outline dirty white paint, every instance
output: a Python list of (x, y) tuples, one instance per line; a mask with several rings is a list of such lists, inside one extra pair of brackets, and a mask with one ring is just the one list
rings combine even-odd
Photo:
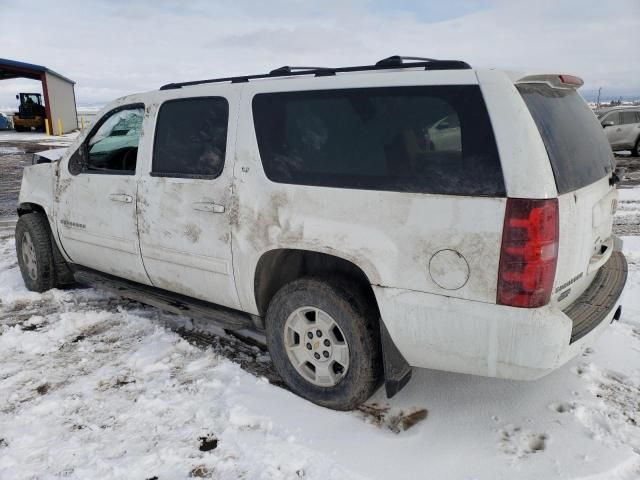
[(456, 290), (462, 288), (467, 282), (470, 273), (469, 266), (464, 256), (458, 252), (450, 249), (445, 249), (437, 252), (432, 256), (429, 262), (429, 273), (433, 281), (440, 287), (446, 290)]
[[(240, 307), (233, 274), (232, 259), (230, 207), (232, 194), (235, 128), (236, 122), (230, 121), (228, 126), (225, 167), (219, 177), (210, 179), (162, 177), (149, 176), (152, 166), (153, 143), (158, 112), (164, 101), (195, 96), (191, 90), (178, 89), (150, 93), (146, 98), (147, 106), (143, 123), (145, 134), (140, 140), (137, 171), (141, 173), (138, 182), (138, 209), (137, 213), (141, 253), (150, 280), (154, 286), (236, 309)], [(229, 119), (238, 118), (239, 86), (211, 85), (203, 96), (226, 98), (229, 105)]]
[[(591, 260), (599, 254), (601, 245), (606, 241), (612, 239), (613, 217), (612, 202), (617, 201), (617, 192), (615, 188), (609, 185), (608, 178), (604, 178), (599, 181), (576, 191), (559, 196), (558, 200), (560, 219), (560, 231), (558, 258), (552, 302), (565, 309), (589, 286), (597, 271), (588, 271)], [(567, 289), (560, 287), (581, 274), (583, 275), (570, 285), (571, 291), (558, 303), (558, 297)], [(606, 261), (613, 252), (613, 248), (609, 248), (602, 260)]]
[[(251, 101), (257, 93), (316, 89), (414, 85), (479, 84), (485, 98), (501, 158), (508, 196), (522, 198), (557, 198), (553, 175), (542, 140), (530, 115), (507, 73), (487, 70), (417, 71), (390, 71), (312, 78), (275, 79), (238, 84), (210, 84), (127, 97), (108, 105), (101, 115), (116, 107), (140, 101), (146, 105), (135, 176), (68, 174), (68, 158), (84, 139), (82, 135), (61, 161), (55, 190), (51, 188), (53, 168), (27, 169), (21, 200), (40, 203), (55, 215), (54, 226), (71, 261), (99, 270), (252, 313), (258, 313), (254, 289), (255, 269), (261, 257), (271, 250), (289, 248), (325, 253), (351, 261), (366, 274), (374, 290), (384, 321), (394, 341), (411, 365), (507, 378), (533, 379), (548, 373), (595, 340), (608, 321), (569, 347), (571, 321), (560, 311), (589, 285), (590, 277), (584, 276), (561, 304), (555, 295), (550, 305), (537, 309), (519, 309), (495, 305), (497, 277), (506, 199), (373, 191), (279, 184), (268, 180), (261, 165), (253, 123)], [(167, 99), (221, 95), (229, 101), (230, 116), (225, 167), (217, 179), (163, 178), (149, 176), (158, 106)], [(587, 267), (598, 243), (611, 236), (612, 212), (606, 208), (616, 196), (605, 179), (559, 199), (561, 224), (556, 286)], [(109, 202), (109, 194), (131, 195), (132, 203)], [(214, 203), (217, 211), (201, 208)]]
[[(261, 163), (252, 118), (251, 102), (257, 93), (333, 88), (375, 87), (392, 85), (439, 85), (448, 84), (469, 85), (479, 83), (473, 70), (452, 71), (406, 71), (399, 74), (388, 72), (313, 78), (313, 82), (303, 78), (249, 83), (243, 86), (237, 144), (235, 173), (239, 200), (238, 223), (233, 226), (234, 268), (241, 303), (246, 310), (257, 314), (253, 289), (255, 267), (262, 254), (277, 248), (297, 248), (331, 254), (350, 261), (362, 269), (372, 284), (456, 296), (460, 298), (485, 302), (495, 302), (497, 270), (506, 199), (376, 191), (278, 184), (267, 179)], [(444, 249), (457, 250), (467, 259), (470, 273), (466, 284), (454, 292), (441, 288), (429, 275), (429, 262), (434, 253)]]
[(411, 365), (420, 367), (486, 376), (523, 380), (532, 380), (542, 377), (562, 365), (594, 343), (603, 331), (608, 327), (620, 300), (616, 304), (599, 326), (578, 341), (568, 344), (573, 323), (558, 307), (550, 304), (536, 309), (515, 308), (470, 301), (445, 296), (391, 288), (373, 287), (385, 323), (395, 343)]
[(55, 178), (54, 174), (55, 164), (49, 163), (42, 163), (44, 164), (32, 165), (24, 168), (19, 198), (19, 203), (32, 203), (42, 206), (47, 216), (51, 217), (54, 203), (53, 198), (53, 193)]

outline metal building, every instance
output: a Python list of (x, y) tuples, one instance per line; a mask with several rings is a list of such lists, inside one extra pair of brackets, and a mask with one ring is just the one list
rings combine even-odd
[(58, 125), (62, 125), (62, 133), (67, 133), (78, 128), (77, 113), (74, 88), (75, 82), (55, 72), (44, 66), (0, 58), (0, 80), (19, 78), (26, 78), (41, 81), (47, 119), (52, 133), (59, 134)]

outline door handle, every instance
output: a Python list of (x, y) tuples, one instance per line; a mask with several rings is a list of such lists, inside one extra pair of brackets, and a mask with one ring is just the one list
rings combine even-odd
[(192, 206), (194, 210), (206, 212), (211, 213), (224, 213), (226, 208), (222, 205), (211, 202), (194, 202)]
[(134, 198), (130, 195), (118, 193), (119, 194), (110, 194), (109, 196), (110, 200), (117, 202), (126, 203), (132, 203)]

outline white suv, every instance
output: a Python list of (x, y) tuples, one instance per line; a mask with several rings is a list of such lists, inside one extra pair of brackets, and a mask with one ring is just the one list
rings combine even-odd
[(15, 240), (22, 274), (29, 289), (40, 291), (74, 281), (109, 288), (161, 308), (211, 320), (228, 329), (264, 331), (273, 363), (287, 385), (297, 394), (329, 408), (349, 409), (366, 400), (383, 381), (390, 397), (406, 384), (413, 366), (513, 379), (535, 380), (557, 368), (592, 343), (621, 312), (620, 299), (628, 268), (611, 229), (617, 198), (611, 151), (599, 123), (576, 91), (583, 81), (573, 76), (472, 69), (465, 62), (392, 57), (367, 67), (297, 69), (283, 66), (269, 74), (171, 84), (156, 91), (121, 98), (104, 109), (96, 121), (59, 160), (25, 168)]
[(596, 115), (600, 121), (613, 150), (616, 151), (631, 150), (633, 156), (640, 156), (640, 106), (636, 107), (628, 107), (617, 107), (600, 109), (595, 111)]

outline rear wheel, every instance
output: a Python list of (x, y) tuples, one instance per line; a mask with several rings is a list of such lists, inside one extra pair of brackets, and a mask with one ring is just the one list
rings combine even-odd
[(267, 342), (274, 366), (289, 388), (295, 393), (319, 405), (339, 410), (350, 410), (368, 399), (380, 384), (382, 371), (377, 308), (358, 284), (339, 278), (321, 278), (309, 277), (297, 280), (286, 285), (275, 295), (269, 306), (266, 319)]

